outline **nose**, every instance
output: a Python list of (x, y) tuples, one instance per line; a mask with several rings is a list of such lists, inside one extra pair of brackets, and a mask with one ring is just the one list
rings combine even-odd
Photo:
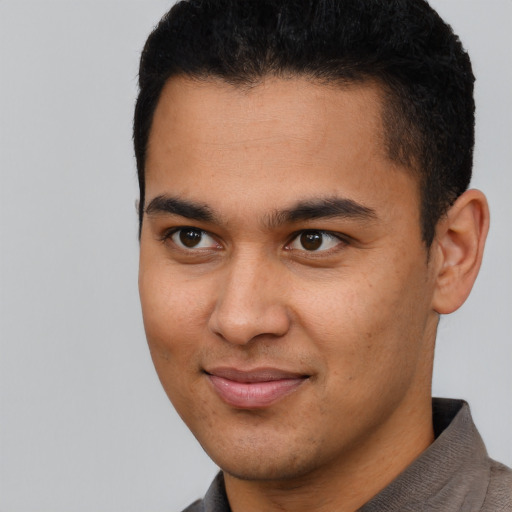
[(285, 289), (280, 269), (276, 268), (278, 264), (270, 262), (268, 258), (255, 259), (246, 257), (237, 259), (230, 264), (222, 278), (222, 282), (218, 291), (216, 303), (209, 320), (209, 328), (217, 335), (232, 344), (244, 345), (259, 337), (277, 338), (285, 335), (290, 327), (290, 318), (285, 302)]

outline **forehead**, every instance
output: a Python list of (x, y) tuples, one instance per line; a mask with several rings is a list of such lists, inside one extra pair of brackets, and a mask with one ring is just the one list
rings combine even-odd
[(149, 141), (149, 154), (157, 143), (169, 143), (161, 138), (155, 142), (155, 135), (162, 134), (174, 121), (180, 132), (174, 134), (188, 141), (188, 145), (199, 144), (221, 148), (238, 144), (255, 143), (258, 136), (261, 145), (307, 140), (309, 149), (319, 149), (327, 138), (342, 130), (347, 133), (366, 132), (370, 135), (370, 140), (365, 140), (366, 148), (374, 150), (382, 149), (381, 92), (377, 85), (368, 83), (353, 85), (325, 85), (299, 77), (284, 79), (269, 77), (254, 86), (234, 86), (221, 80), (212, 79), (201, 81), (183, 77), (174, 77), (168, 81), (164, 87), (154, 115)]
[[(360, 201), (372, 195), (372, 208), (389, 203), (394, 198), (383, 193), (384, 188), (400, 190), (404, 185), (414, 190), (416, 186), (410, 172), (389, 160), (383, 138), (381, 89), (377, 85), (369, 83), (348, 86), (322, 85), (303, 78), (268, 78), (253, 87), (237, 87), (218, 80), (200, 81), (179, 77), (170, 79), (164, 88), (155, 113), (149, 139), (146, 166), (146, 187), (148, 199), (163, 192), (175, 195), (208, 194), (209, 202), (234, 203), (237, 196), (242, 201), (264, 191), (267, 208), (271, 204), (286, 207), (283, 203), (306, 199), (309, 194), (328, 196), (338, 195)], [(206, 181), (209, 187), (200, 190)]]

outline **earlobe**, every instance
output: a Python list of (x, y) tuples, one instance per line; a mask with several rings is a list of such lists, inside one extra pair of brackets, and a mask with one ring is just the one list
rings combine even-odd
[(478, 190), (468, 190), (460, 196), (449, 210), (444, 218), (440, 220), (437, 227), (433, 250), (437, 252), (436, 284), (433, 299), (433, 309), (439, 314), (448, 314), (456, 310), (464, 303), (470, 292), (478, 274), (482, 260), (485, 242), (489, 226), (489, 211), (487, 201), (483, 193)]

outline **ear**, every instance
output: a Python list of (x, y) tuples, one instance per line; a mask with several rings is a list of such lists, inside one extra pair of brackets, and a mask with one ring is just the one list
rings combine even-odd
[(485, 242), (489, 227), (489, 208), (484, 194), (478, 190), (468, 190), (460, 196), (438, 224), (433, 248), (436, 252), (436, 283), (433, 298), (433, 309), (440, 314), (448, 314), (458, 309), (468, 297), (478, 274), (482, 260)]

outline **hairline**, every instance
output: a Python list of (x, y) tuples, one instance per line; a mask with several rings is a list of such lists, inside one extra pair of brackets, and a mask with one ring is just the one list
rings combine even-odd
[[(247, 92), (261, 85), (270, 78), (274, 78), (282, 80), (305, 80), (313, 84), (334, 89), (343, 88), (347, 89), (360, 86), (373, 86), (377, 94), (379, 107), (380, 138), (385, 156), (399, 167), (412, 175), (418, 185), (418, 205), (420, 212), (420, 228), (423, 234), (424, 223), (423, 219), (424, 209), (423, 191), (425, 186), (424, 181), (424, 173), (420, 163), (421, 157), (417, 154), (422, 148), (416, 148), (413, 155), (400, 155), (393, 146), (393, 134), (397, 132), (398, 123), (412, 124), (404, 116), (399, 114), (399, 99), (398, 94), (389, 83), (377, 75), (363, 72), (355, 74), (351, 77), (320, 77), (312, 73), (293, 70), (276, 71), (271, 69), (263, 73), (252, 76), (240, 76), (233, 79), (218, 74), (207, 72), (189, 72), (179, 71), (168, 76), (163, 80), (151, 114), (145, 147), (143, 166), (144, 192), (145, 197), (146, 179), (146, 163), (154, 117), (164, 90), (169, 82), (174, 79), (185, 79), (198, 84), (224, 84), (229, 87)], [(139, 210), (139, 240), (141, 235), (146, 198), (144, 197)], [(432, 243), (423, 237), (427, 250)], [(411, 131), (417, 131), (416, 126), (407, 126)], [(403, 141), (399, 138), (398, 144), (403, 147)]]

